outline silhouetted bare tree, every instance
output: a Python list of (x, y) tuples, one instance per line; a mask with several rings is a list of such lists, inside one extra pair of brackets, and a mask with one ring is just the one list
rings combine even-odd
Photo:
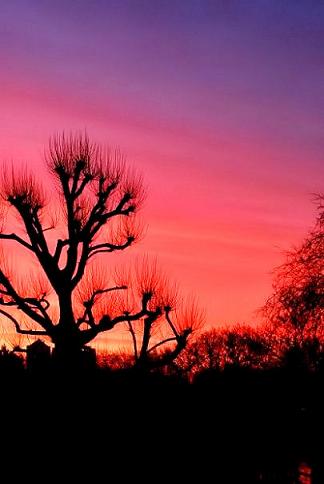
[(323, 337), (324, 321), (324, 196), (317, 196), (318, 214), (314, 228), (310, 231), (301, 245), (287, 252), (285, 263), (276, 269), (273, 287), (274, 291), (272, 295), (267, 301), (262, 311), (268, 320), (277, 325), (286, 325), (294, 339), (295, 345), (300, 345), (303, 341)]
[[(89, 140), (87, 135), (67, 136), (63, 135), (52, 137), (45, 155), (48, 170), (55, 184), (55, 191), (61, 205), (55, 216), (55, 201), (46, 198), (44, 187), (26, 170), (22, 172), (5, 169), (2, 182), (2, 196), (7, 206), (13, 208), (23, 224), (23, 234), (16, 229), (7, 233), (2, 229), (0, 238), (17, 244), (31, 254), (41, 270), (40, 275), (34, 274), (19, 284), (3, 259), (0, 272), (0, 313), (14, 325), (17, 333), (30, 336), (49, 337), (54, 344), (54, 353), (58, 362), (65, 367), (77, 365), (83, 347), (101, 333), (111, 330), (118, 324), (126, 323), (132, 337), (136, 364), (147, 367), (164, 363), (176, 357), (184, 347), (197, 322), (197, 309), (187, 309), (180, 319), (173, 321), (171, 317), (176, 303), (173, 293), (167, 290), (166, 280), (157, 277), (157, 271), (144, 267), (136, 272), (136, 287), (131, 287), (127, 278), (119, 277), (119, 281), (107, 287), (107, 278), (104, 271), (105, 261), (101, 262), (100, 269), (91, 262), (99, 255), (123, 250), (133, 244), (141, 232), (134, 216), (145, 196), (141, 177), (126, 167), (124, 158), (119, 151), (109, 152)], [(168, 328), (169, 334), (154, 334), (155, 328)], [(169, 350), (163, 353), (157, 351), (166, 344)], [(142, 328), (142, 340), (139, 346), (139, 328)], [(24, 319), (18, 319), (18, 312), (24, 315)]]
[(262, 309), (263, 314), (273, 327), (273, 336), (277, 342), (278, 353), (281, 353), (281, 363), (288, 367), (315, 369), (323, 365), (324, 335), (324, 195), (316, 196), (318, 212), (317, 218), (313, 229), (309, 231), (303, 242), (298, 246), (288, 251), (286, 255), (286, 261), (276, 269), (273, 286), (274, 291)]

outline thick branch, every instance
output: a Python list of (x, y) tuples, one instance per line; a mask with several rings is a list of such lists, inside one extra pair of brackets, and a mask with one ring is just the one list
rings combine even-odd
[(98, 332), (101, 332), (112, 329), (114, 326), (122, 322), (129, 321), (135, 321), (140, 319), (146, 316), (146, 311), (142, 310), (137, 313), (133, 314), (124, 314), (111, 319), (107, 315), (102, 317), (97, 327)]
[[(50, 324), (51, 324), (51, 320), (47, 312), (47, 310), (50, 306), (50, 304), (47, 299), (44, 298), (46, 297), (43, 297), (39, 299), (35, 298), (23, 298), (26, 303), (31, 305), (38, 309), (39, 311), (44, 317), (48, 322)], [(43, 303), (45, 304), (43, 306), (42, 302)]]
[(48, 317), (46, 318), (42, 315), (34, 311), (22, 297), (18, 295), (14, 288), (7, 277), (6, 277), (4, 273), (0, 270), (0, 284), (2, 284), (7, 291), (7, 293), (12, 299), (16, 304), (18, 308), (22, 310), (32, 319), (43, 327), (46, 331), (50, 332), (53, 327), (53, 323), (51, 321)]
[(19, 199), (10, 199), (9, 201), (16, 209), (20, 215), (25, 226), (25, 229), (31, 243), (30, 244), (14, 234), (13, 240), (17, 241), (22, 245), (34, 252), (41, 266), (44, 270), (53, 287), (58, 287), (57, 275), (58, 277), (58, 269), (57, 265), (53, 263), (53, 257), (50, 255), (46, 239), (45, 238), (43, 228), (38, 216), (39, 207), (32, 208), (19, 202)]
[(4, 239), (13, 240), (17, 242), (21, 245), (30, 250), (34, 252), (33, 246), (23, 239), (14, 233), (10, 234), (0, 234), (0, 239)]
[(156, 344), (147, 350), (147, 353), (149, 353), (155, 350), (159, 347), (169, 342), (173, 341), (177, 341), (177, 337), (173, 336), (165, 339)]
[(88, 302), (93, 306), (96, 296), (101, 295), (106, 293), (111, 292), (118, 290), (123, 290), (127, 289), (127, 286), (125, 285), (121, 285), (123, 286), (116, 286), (108, 288), (95, 290)]
[(85, 269), (89, 256), (89, 248), (88, 244), (84, 241), (80, 259), (75, 275), (72, 280), (71, 283), (72, 288), (74, 289), (83, 277)]
[(62, 251), (64, 247), (65, 246), (69, 244), (69, 240), (67, 239), (64, 240), (60, 239), (59, 239), (57, 243), (55, 251), (53, 257), (55, 262), (58, 264), (61, 256)]
[(101, 214), (97, 219), (97, 225), (93, 224), (93, 226), (91, 232), (91, 240), (92, 240), (94, 236), (99, 230), (109, 219), (119, 215), (126, 216), (128, 216), (135, 211), (135, 207), (132, 205), (125, 209), (121, 208), (118, 208), (121, 205), (119, 204), (117, 208), (108, 212), (106, 213)]
[(138, 355), (137, 344), (136, 335), (134, 329), (130, 320), (127, 321), (127, 322), (129, 330), (131, 334), (133, 345), (134, 351), (134, 353), (135, 363), (138, 359)]
[(78, 188), (75, 189), (74, 194), (74, 198), (77, 199), (83, 192), (86, 186), (92, 179), (93, 178), (89, 175), (87, 176), (85, 176), (81, 182)]
[[(130, 206), (124, 209), (125, 204), (129, 202), (129, 195), (124, 195), (114, 210), (105, 213), (106, 207), (106, 202), (110, 194), (116, 187), (113, 183), (107, 190), (100, 189), (97, 195), (98, 199), (91, 211), (87, 221), (76, 238), (69, 229), (69, 247), (67, 256), (68, 260), (66, 267), (67, 274), (73, 274), (75, 268), (76, 272), (72, 280), (73, 289), (79, 283), (84, 273), (87, 262), (89, 258), (99, 253), (106, 252), (111, 252), (117, 250), (123, 250), (129, 246), (134, 241), (134, 237), (128, 237), (125, 243), (120, 245), (116, 244), (100, 244), (90, 247), (91, 242), (101, 227), (105, 225), (110, 218), (121, 215), (127, 216), (134, 211), (134, 206)], [(82, 254), (77, 268), (76, 268), (77, 246), (79, 242), (83, 242)], [(73, 210), (68, 208), (68, 218), (73, 216)], [(67, 206), (71, 203), (67, 199)]]
[(170, 318), (170, 310), (168, 309), (166, 310), (165, 311), (165, 317), (168, 323), (174, 334), (178, 339), (179, 335), (179, 334), (176, 328)]
[(131, 321), (136, 321), (144, 317), (151, 317), (158, 318), (161, 314), (160, 308), (158, 308), (154, 311), (150, 311), (147, 307), (149, 301), (151, 297), (147, 294), (144, 294), (142, 298), (142, 309), (138, 312), (134, 314), (125, 313), (112, 319), (108, 315), (104, 315), (96, 326), (90, 329), (82, 331), (82, 336), (84, 344), (85, 344), (92, 340), (96, 336), (100, 333), (110, 330), (119, 323)]
[[(24, 303), (33, 307), (37, 309), (42, 314), (49, 324), (51, 324), (51, 320), (48, 315), (47, 310), (48, 309), (50, 305), (49, 303), (44, 297), (39, 299), (26, 297), (27, 298), (23, 298)], [(3, 298), (0, 298), (0, 305), (5, 306), (13, 307), (15, 306), (19, 308), (20, 308), (22, 302), (18, 302), (12, 299), (8, 301), (4, 301)], [(8, 296), (8, 292), (0, 291), (0, 293), (2, 293)], [(42, 305), (42, 303), (45, 303), (45, 306)]]
[(37, 241), (39, 246), (40, 247), (43, 254), (49, 254), (49, 251), (47, 241), (44, 235), (44, 231), (45, 231), (42, 225), (38, 215), (38, 209), (33, 209), (32, 215), (33, 219), (33, 225), (36, 230), (37, 237)]
[[(114, 182), (104, 189), (104, 178), (99, 179), (99, 186), (97, 196), (97, 200), (92, 208), (87, 222), (84, 227), (82, 231), (82, 238), (89, 240), (89, 244), (93, 238), (92, 231), (94, 226), (102, 216), (106, 208), (106, 203), (109, 197), (116, 188), (116, 182)], [(99, 225), (98, 230), (101, 226), (102, 224)], [(106, 222), (103, 220), (103, 224)]]
[(147, 359), (148, 354), (147, 352), (150, 340), (151, 334), (151, 329), (152, 325), (155, 321), (157, 319), (158, 315), (153, 315), (155, 316), (150, 316), (144, 319), (144, 329), (143, 334), (142, 343), (139, 356), (139, 361), (143, 361)]
[(100, 295), (118, 290), (122, 290), (127, 289), (127, 286), (117, 286), (113, 287), (104, 289), (99, 289), (95, 291), (94, 291), (89, 300), (83, 302), (83, 304), (85, 308), (83, 316), (78, 320), (78, 326), (79, 326), (83, 323), (84, 323), (88, 324), (91, 328), (95, 328), (96, 327), (94, 317), (92, 311), (92, 309), (95, 303), (96, 297)]
[(188, 338), (191, 332), (189, 329), (183, 331), (181, 335), (177, 339), (177, 344), (173, 350), (166, 352), (160, 357), (155, 359), (151, 359), (146, 362), (149, 368), (154, 368), (164, 366), (172, 362), (181, 352), (186, 346)]
[(130, 246), (133, 241), (134, 241), (134, 237), (128, 237), (125, 243), (123, 244), (117, 245), (119, 244), (104, 243), (98, 244), (94, 246), (90, 247), (90, 253), (89, 258), (99, 253), (108, 253), (113, 252), (119, 250), (123, 250)]
[(0, 314), (4, 315), (6, 317), (15, 325), (16, 331), (16, 332), (20, 334), (31, 335), (41, 335), (43, 336), (48, 335), (47, 331), (41, 330), (35, 330), (21, 329), (18, 322), (17, 321), (11, 314), (1, 309), (0, 310)]
[[(119, 215), (127, 216), (134, 212), (136, 206), (132, 205), (126, 208), (124, 208), (126, 204), (130, 201), (130, 195), (127, 193), (121, 198), (115, 209), (105, 212), (106, 208), (106, 202), (112, 190), (111, 190), (109, 186), (108, 190), (98, 193), (98, 200), (96, 204), (93, 208), (90, 215), (87, 223), (84, 229), (84, 234), (89, 234), (89, 240), (91, 241), (95, 235), (100, 229), (109, 219)], [(114, 189), (116, 185), (111, 185), (112, 189)]]

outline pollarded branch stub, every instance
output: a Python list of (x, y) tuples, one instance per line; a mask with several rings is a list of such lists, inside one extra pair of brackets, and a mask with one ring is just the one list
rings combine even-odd
[(109, 326), (113, 327), (112, 325), (112, 321), (109, 315), (104, 315), (101, 319), (99, 324), (106, 328), (109, 328)]
[(144, 292), (142, 296), (142, 306), (144, 311), (147, 311), (147, 306), (151, 299), (152, 299), (153, 295), (153, 293), (149, 291), (148, 292)]
[(80, 172), (84, 170), (86, 168), (87, 164), (86, 160), (82, 157), (82, 158), (77, 159), (75, 165), (75, 170), (76, 172)]
[(192, 328), (187, 328), (183, 330), (181, 336), (185, 339), (187, 339), (193, 331)]

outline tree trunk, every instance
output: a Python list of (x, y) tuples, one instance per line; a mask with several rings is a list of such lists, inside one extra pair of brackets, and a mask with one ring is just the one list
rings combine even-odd
[(96, 365), (95, 352), (84, 345), (84, 338), (82, 338), (82, 333), (77, 326), (74, 318), (71, 293), (69, 293), (65, 290), (65, 294), (59, 295), (60, 317), (59, 323), (55, 328), (55, 333), (52, 338), (55, 346), (53, 352), (53, 365), (55, 370), (73, 372), (91, 369), (95, 368)]
[(53, 352), (53, 365), (55, 370), (71, 372), (92, 370), (96, 368), (96, 354), (94, 349), (83, 344), (82, 337), (82, 333), (74, 326), (70, 330), (69, 326), (57, 326), (58, 332), (53, 340), (55, 346)]
[(80, 332), (76, 326), (74, 318), (72, 303), (72, 294), (65, 289), (59, 296), (60, 319), (58, 324), (55, 329), (55, 335), (53, 339), (54, 344), (53, 357), (54, 368), (60, 370), (76, 370), (80, 367), (81, 351), (82, 346), (80, 340)]
[(78, 371), (82, 369), (82, 347), (68, 341), (61, 341), (56, 343), (52, 353), (53, 357), (53, 365), (55, 370), (64, 371)]
[(54, 369), (60, 371), (68, 372), (69, 373), (74, 372), (78, 372), (91, 371), (96, 369), (96, 354), (94, 349), (86, 346), (71, 344), (61, 341), (56, 343), (53, 352), (53, 359)]

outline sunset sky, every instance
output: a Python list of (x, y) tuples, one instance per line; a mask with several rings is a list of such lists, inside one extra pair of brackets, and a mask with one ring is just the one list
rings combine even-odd
[(149, 194), (142, 215), (149, 228), (144, 239), (131, 253), (157, 255), (161, 265), (186, 293), (195, 293), (206, 310), (208, 325), (257, 321), (254, 312), (271, 292), (271, 270), (282, 261), (282, 251), (301, 240), (314, 219), (313, 193), (323, 191), (324, 157), (324, 4), (314, 0), (270, 1), (193, 0), (115, 1), (104, 0), (56, 1), (11, 0), (0, 4), (0, 158), (5, 161), (28, 162), (36, 171), (41, 164), (43, 150), (50, 135), (59, 131), (87, 130), (91, 138), (121, 148), (130, 162), (143, 172)]

